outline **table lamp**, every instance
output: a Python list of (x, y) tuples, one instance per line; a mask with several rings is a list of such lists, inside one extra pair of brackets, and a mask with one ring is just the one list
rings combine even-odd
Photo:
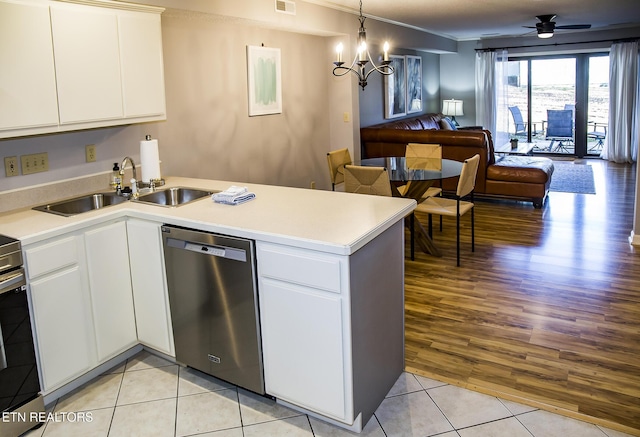
[(460, 116), (464, 115), (463, 110), (463, 101), (461, 100), (449, 99), (451, 100), (443, 100), (443, 107), (442, 111), (443, 115), (450, 116), (453, 123), (457, 128), (459, 125), (454, 116)]

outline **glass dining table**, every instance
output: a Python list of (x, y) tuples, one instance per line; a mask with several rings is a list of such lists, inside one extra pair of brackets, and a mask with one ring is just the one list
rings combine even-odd
[[(379, 157), (377, 158), (367, 158), (353, 164), (357, 165), (386, 167), (392, 186), (393, 195), (399, 197), (412, 198), (420, 204), (423, 194), (436, 182), (445, 179), (459, 176), (462, 170), (463, 162), (447, 159), (440, 159), (440, 169), (434, 168), (433, 162), (419, 158), (393, 157)], [(413, 229), (415, 242), (420, 246), (423, 251), (435, 256), (441, 256), (440, 252), (426, 230), (419, 221), (411, 217), (409, 221), (405, 221), (406, 225)], [(406, 188), (402, 192), (397, 188), (400, 183), (407, 184)]]

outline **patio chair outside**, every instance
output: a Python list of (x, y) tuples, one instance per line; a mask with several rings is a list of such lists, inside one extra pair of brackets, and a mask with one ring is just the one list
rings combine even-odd
[(515, 127), (514, 135), (518, 136), (523, 135), (527, 135), (526, 125), (523, 120), (521, 112), (518, 106), (509, 106), (508, 108), (512, 116)]
[[(569, 109), (567, 110), (547, 110), (547, 125), (545, 139), (551, 140), (548, 151), (563, 152), (571, 153), (566, 144), (573, 146), (574, 140), (573, 135), (573, 111)], [(554, 150), (554, 143), (557, 143)]]
[[(524, 121), (523, 117), (520, 110), (518, 106), (509, 106), (508, 108), (512, 116), (515, 128), (514, 136), (519, 137), (523, 137), (527, 138), (528, 133), (527, 128), (528, 122)], [(538, 135), (537, 128), (537, 123), (532, 123), (533, 127), (531, 134), (533, 136)]]
[(593, 125), (593, 130), (588, 132), (587, 133), (587, 138), (595, 140), (595, 144), (588, 149), (588, 152), (598, 152), (602, 151), (603, 146), (603, 142), (606, 137), (607, 133), (607, 123), (602, 123), (594, 122), (588, 124)]

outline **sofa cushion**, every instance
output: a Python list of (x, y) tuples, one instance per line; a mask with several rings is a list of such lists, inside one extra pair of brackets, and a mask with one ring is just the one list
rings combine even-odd
[(392, 122), (384, 123), (384, 129), (391, 129), (414, 130), (422, 130), (423, 128), (422, 123), (417, 119), (405, 119)]
[(422, 126), (422, 129), (428, 130), (431, 129), (435, 129), (437, 130), (441, 129), (440, 121), (442, 117), (438, 114), (432, 113), (420, 115), (418, 119)]
[(545, 158), (525, 156), (517, 156), (509, 155), (498, 158), (494, 164), (487, 167), (487, 179), (503, 181), (546, 184), (551, 177), (554, 168), (552, 160)]

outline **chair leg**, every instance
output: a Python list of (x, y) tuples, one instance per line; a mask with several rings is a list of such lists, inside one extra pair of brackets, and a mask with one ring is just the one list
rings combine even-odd
[(411, 241), (410, 242), (410, 254), (412, 262), (415, 259), (414, 256), (415, 251), (414, 228), (415, 217), (413, 211), (410, 217), (410, 237)]
[(475, 234), (474, 215), (474, 208), (471, 208), (471, 227), (472, 247), (472, 252), (475, 252)]
[[(439, 231), (441, 232), (443, 231), (442, 220), (442, 215), (440, 215), (439, 218)], [(443, 186), (442, 182), (442, 179), (440, 179), (440, 185), (439, 183), (441, 190)], [(442, 196), (442, 191), (440, 194), (441, 198)]]
[(457, 265), (459, 268), (460, 264), (460, 211), (459, 198), (457, 204), (456, 225), (456, 247)]
[(459, 268), (460, 264), (460, 216), (458, 213), (457, 217), (456, 230), (456, 249), (457, 265)]
[(336, 184), (332, 183), (332, 191), (335, 191), (335, 185)]

